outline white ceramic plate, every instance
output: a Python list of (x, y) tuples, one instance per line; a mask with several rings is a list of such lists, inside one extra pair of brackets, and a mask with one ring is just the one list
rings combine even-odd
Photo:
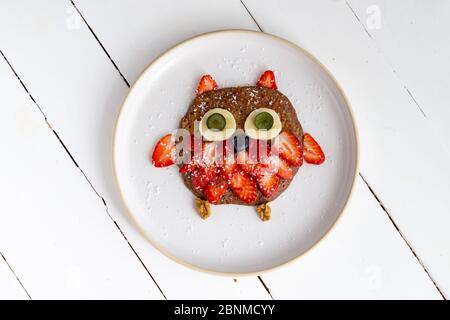
[[(227, 274), (243, 274), (259, 272), (279, 266), (303, 254), (321, 239), (335, 223), (349, 199), (357, 169), (357, 141), (355, 128), (349, 106), (341, 90), (333, 78), (316, 59), (302, 49), (287, 41), (264, 33), (240, 30), (230, 30), (205, 34), (181, 43), (164, 54), (147, 68), (133, 87), (121, 110), (116, 127), (114, 146), (114, 163), (118, 185), (126, 207), (150, 242), (164, 253), (177, 261), (198, 269)], [(194, 207), (194, 195), (184, 186), (176, 166), (159, 169), (152, 166), (149, 159), (154, 146), (159, 138), (175, 129), (195, 94), (195, 89), (201, 75), (208, 73), (214, 77), (220, 87), (250, 85), (255, 84), (260, 74), (267, 69), (275, 70), (278, 87), (290, 100), (294, 106), (304, 130), (312, 134), (325, 150), (327, 161), (321, 166), (303, 165), (288, 189), (272, 205), (272, 220), (263, 223), (258, 217), (254, 207), (230, 205), (213, 206), (213, 214), (207, 221), (201, 220)]]

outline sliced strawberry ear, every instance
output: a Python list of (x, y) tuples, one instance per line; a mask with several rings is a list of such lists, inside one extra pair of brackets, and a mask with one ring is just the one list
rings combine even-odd
[(262, 87), (264, 87), (276, 90), (277, 89), (277, 85), (275, 81), (275, 77), (273, 71), (269, 70), (266, 70), (261, 76), (257, 83), (257, 86)]
[(207, 75), (203, 75), (199, 82), (196, 92), (198, 96), (199, 95), (204, 92), (214, 90), (218, 88), (218, 86), (215, 80), (208, 74)]

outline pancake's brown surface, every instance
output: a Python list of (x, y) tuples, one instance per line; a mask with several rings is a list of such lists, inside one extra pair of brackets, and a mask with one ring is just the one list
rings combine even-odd
[[(193, 134), (195, 121), (200, 121), (205, 113), (209, 110), (215, 108), (222, 108), (231, 112), (236, 120), (236, 128), (244, 129), (244, 124), (247, 117), (253, 110), (260, 108), (268, 108), (272, 109), (278, 113), (282, 126), (282, 131), (290, 132), (296, 135), (300, 142), (302, 142), (303, 131), (295, 110), (288, 98), (279, 91), (262, 87), (251, 86), (247, 87), (236, 87), (226, 88), (205, 92), (195, 97), (183, 118), (180, 120), (180, 128), (187, 129)], [(228, 189), (219, 204), (229, 204), (256, 205), (275, 200), (289, 185), (291, 180), (280, 179), (279, 187), (270, 198), (265, 198), (259, 190), (257, 191), (258, 195), (256, 201), (250, 204), (244, 203)], [(184, 173), (182, 174), (185, 185), (192, 191), (194, 195), (202, 199), (206, 199), (201, 191), (197, 190), (192, 186), (190, 173)], [(299, 167), (292, 167), (295, 176)]]

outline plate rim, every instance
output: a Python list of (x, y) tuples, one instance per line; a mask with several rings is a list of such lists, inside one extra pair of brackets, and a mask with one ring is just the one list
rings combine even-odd
[[(203, 33), (190, 37), (168, 48), (147, 64), (136, 80), (130, 87), (126, 96), (117, 114), (113, 128), (112, 147), (112, 161), (113, 179), (120, 197), (120, 201), (131, 221), (143, 237), (148, 242), (164, 256), (177, 263), (194, 271), (200, 272), (216, 276), (231, 277), (243, 277), (256, 276), (284, 268), (310, 253), (332, 233), (348, 208), (350, 201), (353, 197), (355, 192), (355, 185), (359, 170), (360, 154), (360, 140), (359, 131), (356, 123), (353, 109), (349, 99), (334, 75), (324, 64), (308, 51), (299, 45), (274, 34), (248, 29), (223, 29)], [(268, 268), (247, 272), (228, 272), (212, 270), (207, 268), (200, 267), (185, 261), (175, 256), (169, 252), (148, 235), (128, 206), (121, 188), (117, 173), (116, 144), (117, 129), (125, 106), (133, 91), (140, 83), (145, 73), (150, 68), (166, 55), (179, 47), (197, 39), (219, 34), (225, 34), (240, 33), (256, 34), (274, 39), (280, 41), (301, 51), (321, 67), (334, 83), (346, 103), (355, 136), (355, 168), (351, 184), (350, 191), (341, 210), (333, 223), (317, 241), (300, 254), (286, 261), (274, 266)]]

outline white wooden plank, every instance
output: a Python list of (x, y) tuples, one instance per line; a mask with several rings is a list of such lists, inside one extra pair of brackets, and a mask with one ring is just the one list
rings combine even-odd
[(197, 0), (186, 2), (175, 0), (162, 1), (156, 0), (149, 1), (135, 0), (125, 2), (120, 0), (75, 0), (74, 2), (93, 29), (117, 65), (129, 82), (133, 83), (150, 62), (175, 44), (199, 34), (216, 30), (236, 28), (255, 29), (255, 25), (243, 7), (239, 0), (224, 1), (218, 0)]
[(444, 151), (432, 124), (422, 114), (404, 88), (404, 84), (400, 81), (348, 6), (345, 1), (305, 1), (265, 2), (262, 6), (260, 1), (246, 0), (245, 2), (256, 19), (265, 31), (280, 35), (305, 47), (328, 66), (343, 86), (353, 106), (359, 126), (362, 150), (361, 155), (361, 170), (423, 262), (444, 293), (450, 295), (450, 276), (448, 269), (450, 262), (450, 235), (447, 231), (450, 225), (450, 216), (448, 215), (450, 186), (450, 174), (448, 167), (449, 156)]
[(314, 250), (282, 270), (273, 272), (262, 277), (270, 288), (275, 299), (441, 299), (440, 295), (401, 237), (390, 222), (388, 218), (372, 195), (362, 179), (358, 179), (354, 195), (351, 203), (338, 225), (324, 241)]
[(59, 299), (74, 298), (161, 298), (159, 291), (106, 214), (103, 206), (81, 173), (74, 165), (45, 121), (37, 106), (33, 104), (4, 59), (0, 57), (0, 140), (3, 150), (0, 160), (0, 213), (0, 240), (2, 252), (33, 299), (55, 298)]
[[(113, 126), (117, 112), (128, 90), (123, 81), (85, 25), (79, 24), (69, 2), (52, 1), (26, 3), (13, 2), (0, 9), (0, 20), (2, 24), (0, 39), (5, 52), (52, 124), (95, 188), (107, 203), (109, 212), (116, 220), (168, 298), (270, 298), (256, 277), (237, 280), (207, 275), (189, 270), (167, 259), (143, 239), (122, 209), (112, 176), (111, 159), (111, 143)], [(158, 11), (152, 8), (156, 2), (103, 2), (96, 15), (100, 19), (110, 18), (108, 26), (113, 34), (130, 24), (140, 24), (147, 32), (127, 35), (138, 43), (145, 43), (149, 51), (161, 38), (161, 33), (169, 25), (181, 32), (185, 32), (187, 22), (195, 23), (188, 14), (209, 9), (204, 15), (208, 22), (198, 19), (200, 26), (191, 32), (214, 30), (221, 27), (247, 27), (249, 20), (239, 3), (217, 2), (217, 6), (211, 6), (209, 1), (200, 1), (193, 3), (179, 3), (170, 10)], [(144, 56), (134, 57), (143, 65), (158, 53), (156, 49), (151, 55), (144, 51)], [(122, 16), (125, 11), (137, 14), (143, 11), (149, 14), (139, 19), (134, 19), (131, 13), (126, 22)], [(115, 36), (118, 42), (127, 37), (121, 34), (120, 38)], [(108, 247), (114, 251), (115, 243)], [(166, 19), (158, 19), (163, 13)], [(174, 39), (170, 42), (175, 43), (179, 39)]]
[(25, 290), (21, 286), (19, 282), (16, 278), (13, 272), (10, 268), (7, 263), (3, 258), (2, 254), (0, 252), (0, 300), (14, 300), (18, 299), (22, 300), (29, 299)]
[[(358, 251), (362, 247), (373, 247), (376, 242), (372, 239), (377, 239), (382, 234), (383, 247), (392, 248), (384, 255), (379, 255), (368, 252), (363, 257), (370, 261), (374, 261), (383, 266), (388, 277), (400, 276), (399, 281), (374, 292), (360, 283), (360, 279), (353, 276), (353, 270), (346, 265), (332, 270), (326, 270), (330, 278), (343, 279), (350, 282), (349, 291), (343, 290), (339, 295), (340, 286), (328, 296), (348, 296), (352, 295), (351, 289), (355, 289), (362, 296), (384, 296), (389, 297), (405, 295), (418, 296), (423, 289), (423, 297), (439, 297), (431, 282), (422, 271), (419, 265), (407, 248), (398, 237), (395, 230), (390, 226), (390, 222), (380, 216), (381, 220), (374, 217), (380, 228), (362, 224), (358, 225), (367, 237), (353, 250)], [(145, 11), (144, 1), (134, 1), (132, 6), (138, 10), (129, 9), (125, 10), (110, 10), (110, 15), (101, 15), (104, 2), (77, 0), (77, 4), (80, 10), (93, 28), (112, 57), (126, 77), (134, 79), (147, 63), (146, 54), (128, 54), (128, 48), (133, 46), (136, 52), (145, 52), (149, 55), (153, 52), (146, 41), (135, 43), (134, 36), (139, 35), (136, 39), (150, 37), (151, 24), (144, 19), (145, 24), (129, 23), (121, 23), (112, 28), (113, 21), (119, 21), (123, 11), (127, 11), (126, 15), (133, 17)], [(291, 287), (285, 292), (285, 282), (277, 277), (263, 277), (272, 288), (275, 296), (292, 298), (297, 297), (313, 297), (312, 292), (318, 293), (314, 288), (325, 288), (329, 282), (319, 274), (304, 273), (311, 281), (299, 287)], [(170, 38), (174, 37), (177, 41), (181, 40), (179, 33), (187, 37), (191, 34), (173, 27), (164, 30)], [(359, 202), (370, 205), (374, 199), (368, 192), (358, 193)], [(402, 284), (409, 281), (418, 287), (412, 294), (405, 292), (409, 288), (402, 289)], [(321, 255), (319, 259), (311, 261), (310, 266), (324, 265), (328, 266), (329, 261), (321, 261), (327, 257)], [(354, 261), (359, 257), (350, 253), (356, 244), (347, 241), (345, 249)], [(303, 275), (302, 269), (287, 273), (285, 280)], [(408, 272), (404, 273), (397, 268), (389, 268), (394, 265), (407, 266)], [(116, 37), (117, 32), (124, 35), (120, 38)], [(391, 261), (392, 256), (400, 258)], [(283, 268), (278, 274), (284, 274)], [(187, 24), (195, 27), (196, 23)], [(193, 22), (198, 17), (194, 15)], [(253, 23), (252, 29), (257, 28)], [(149, 43), (158, 43), (156, 40)], [(379, 215), (380, 211), (374, 211)], [(119, 4), (118, 8), (123, 8)]]
[(438, 141), (442, 142), (448, 153), (450, 153), (450, 127), (447, 122), (450, 117), (449, 103), (450, 99), (449, 81), (450, 65), (447, 60), (450, 55), (450, 42), (447, 32), (450, 28), (450, 2), (445, 0), (427, 1), (414, 0), (399, 3), (380, 0), (374, 1), (365, 0), (361, 1), (349, 1), (348, 3), (363, 23), (365, 28), (373, 39), (380, 52), (395, 72), (399, 79), (410, 91), (436, 132)]

